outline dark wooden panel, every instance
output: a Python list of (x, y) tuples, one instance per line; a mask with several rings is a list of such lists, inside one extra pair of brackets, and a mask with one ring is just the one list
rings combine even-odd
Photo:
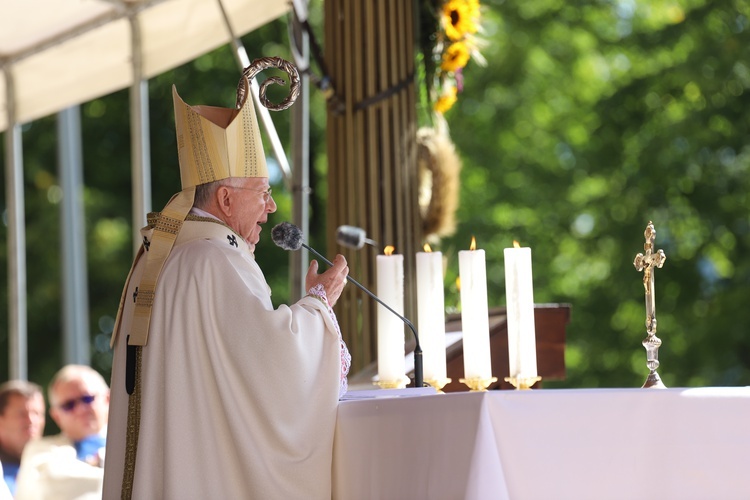
[[(546, 380), (561, 380), (565, 378), (565, 357), (566, 327), (570, 320), (571, 308), (569, 304), (536, 304), (535, 309), (535, 319), (538, 374), (542, 377), (542, 381), (533, 387), (538, 387)], [(497, 308), (489, 311), (490, 341), (492, 370), (493, 376), (498, 378), (498, 382), (491, 385), (489, 389), (515, 389), (503, 379), (509, 375), (509, 362), (507, 328), (505, 308)], [(444, 392), (457, 392), (468, 391), (468, 387), (458, 381), (464, 374), (462, 341), (458, 341), (447, 349), (446, 355), (447, 365), (447, 375), (453, 381), (444, 387)], [(365, 369), (348, 378), (351, 386), (371, 387), (371, 380), (377, 373), (377, 364), (373, 361)], [(446, 320), (446, 332), (461, 331), (461, 315), (451, 315)], [(414, 346), (413, 339), (406, 346), (407, 353), (412, 351)], [(408, 375), (413, 378), (413, 372)]]
[[(536, 304), (535, 309), (535, 319), (538, 374), (545, 380), (561, 380), (565, 378), (565, 360), (564, 356), (566, 328), (570, 318), (570, 306), (566, 304)], [(509, 383), (503, 380), (509, 375), (509, 360), (506, 316), (504, 307), (489, 311), (491, 360), (493, 376), (498, 378), (497, 382), (491, 385), (489, 389), (514, 389)], [(462, 344), (460, 340), (447, 351), (447, 375), (453, 381), (444, 388), (444, 392), (453, 392), (468, 391), (467, 387), (459, 382), (464, 373)], [(448, 318), (445, 331), (457, 331), (461, 329), (460, 314)]]

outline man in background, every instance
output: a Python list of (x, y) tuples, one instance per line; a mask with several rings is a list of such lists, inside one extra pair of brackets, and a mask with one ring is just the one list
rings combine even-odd
[(0, 462), (2, 463), (3, 477), (12, 495), (16, 491), (16, 478), (19, 470), (23, 449), (30, 440), (41, 438), (45, 424), (45, 404), (41, 387), (34, 383), (22, 380), (11, 380), (0, 385)]
[(82, 365), (65, 365), (53, 378), (48, 389), (50, 415), (61, 430), (60, 434), (31, 442), (24, 451), (18, 476), (16, 500), (30, 499), (39, 500), (49, 499), (62, 500), (67, 499), (100, 498), (103, 476), (104, 450), (106, 442), (106, 428), (109, 411), (109, 388), (103, 377), (95, 369)]

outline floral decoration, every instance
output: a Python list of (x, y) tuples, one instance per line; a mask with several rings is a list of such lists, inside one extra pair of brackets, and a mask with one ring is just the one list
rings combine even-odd
[(485, 63), (479, 52), (479, 39), (477, 35), (481, 30), (481, 8), (479, 0), (432, 0), (428, 8), (435, 9), (435, 29), (425, 49), (426, 77), (433, 109), (437, 113), (442, 114), (449, 110), (456, 102), (459, 94), (463, 89), (463, 69), (471, 59)]

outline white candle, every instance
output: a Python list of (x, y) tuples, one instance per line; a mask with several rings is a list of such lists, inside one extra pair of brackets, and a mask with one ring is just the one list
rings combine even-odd
[(507, 324), (510, 376), (518, 378), (537, 377), (537, 371), (534, 310), (532, 267), (531, 254), (530, 248), (505, 248), (504, 253), (505, 267)]
[[(477, 378), (482, 379), (492, 378), (489, 336), (488, 303), (485, 254), (483, 250), (459, 251), (459, 272), (460, 276), (461, 314), (463, 337), (464, 378), (469, 379)], [(472, 240), (472, 247), (476, 244)]]
[(446, 359), (445, 334), (443, 268), (441, 252), (418, 252), (416, 256), (416, 265), (419, 333), (420, 341), (423, 351), (423, 371), (424, 379), (438, 381), (446, 379)]
[[(378, 337), (378, 376), (380, 381), (392, 382), (404, 379), (406, 375), (404, 336), (404, 322), (380, 304), (378, 304), (377, 313)], [(403, 316), (404, 306), (403, 281), (403, 255), (378, 255), (376, 260), (377, 266), (377, 294), (381, 300), (394, 310)]]

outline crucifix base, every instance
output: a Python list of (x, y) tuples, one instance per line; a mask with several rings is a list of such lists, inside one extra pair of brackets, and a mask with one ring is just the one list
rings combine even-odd
[(664, 389), (667, 388), (663, 383), (660, 377), (656, 371), (651, 371), (648, 376), (642, 388)]

